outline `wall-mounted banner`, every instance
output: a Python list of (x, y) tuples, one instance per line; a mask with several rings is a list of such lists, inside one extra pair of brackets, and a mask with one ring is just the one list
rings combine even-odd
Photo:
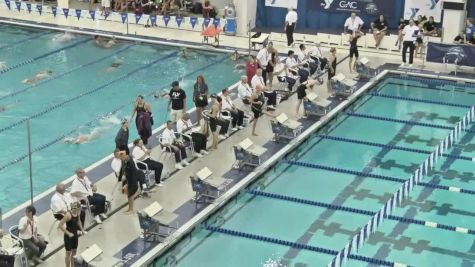
[(446, 61), (452, 64), (457, 60), (457, 65), (459, 65), (475, 67), (475, 47), (467, 45), (446, 44), (429, 42), (427, 49), (427, 61), (430, 62), (443, 63)]
[(36, 7), (40, 15), (42, 14), (42, 7), (43, 9), (42, 5), (37, 5)]
[(190, 20), (190, 25), (191, 23), (193, 30), (196, 24), (197, 24), (198, 18), (196, 17), (191, 17)]
[(121, 13), (121, 20), (123, 24), (125, 23), (128, 18), (128, 13)]
[[(393, 17), (394, 12), (395, 0), (313, 0), (308, 2), (308, 9), (312, 10), (332, 12), (345, 12), (350, 13), (355, 12), (364, 15), (369, 15), (376, 16), (381, 14), (388, 18)], [(413, 0), (418, 1), (420, 0)]]
[(179, 27), (180, 27), (183, 20), (183, 17), (179, 16), (176, 16), (176, 22), (178, 26)]
[(169, 15), (165, 15), (164, 17), (163, 15), (163, 19), (166, 27), (167, 27), (170, 20), (170, 16)]
[(433, 16), (436, 22), (441, 22), (442, 6), (442, 0), (405, 0), (404, 18), (407, 19), (417, 18), (418, 15), (423, 15), (427, 17)]
[(142, 14), (135, 14), (135, 18), (136, 24), (138, 24), (142, 16)]
[(150, 19), (151, 23), (152, 26), (156, 26), (157, 25), (156, 21), (157, 23), (157, 16), (155, 15), (150, 15)]
[(215, 18), (213, 21), (213, 25), (217, 28), (219, 26), (220, 20), (219, 18)]
[(203, 23), (205, 27), (206, 28), (207, 28), (210, 22), (210, 18), (205, 18), (203, 22)]
[[(292, 8), (297, 9), (298, 0), (265, 0), (265, 5), (268, 6), (273, 7), (288, 8)], [(317, 0), (310, 0), (313, 1), (319, 1)]]
[(68, 18), (69, 13), (69, 9), (67, 8), (63, 8), (63, 13), (66, 19)]
[(52, 6), (51, 8), (53, 16), (56, 17), (57, 13), (57, 7), (56, 6)]
[(10, 0), (5, 0), (5, 3), (8, 9), (10, 10), (11, 9), (11, 5)]
[(18, 11), (20, 11), (21, 7), (21, 2), (17, 1), (15, 3)]
[(26, 3), (26, 8), (27, 6), (28, 13), (31, 13), (32, 8), (31, 3)]
[(95, 20), (95, 10), (89, 10), (89, 12), (90, 16), (93, 21)]
[(76, 16), (78, 20), (80, 19), (82, 11), (81, 9), (75, 9)]

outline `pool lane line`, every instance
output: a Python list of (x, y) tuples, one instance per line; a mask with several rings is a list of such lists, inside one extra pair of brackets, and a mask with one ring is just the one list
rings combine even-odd
[[(357, 214), (370, 216), (374, 216), (377, 212), (373, 212), (373, 211), (332, 204), (328, 203), (305, 199), (284, 195), (266, 192), (264, 191), (250, 189), (252, 190), (246, 190), (246, 192), (252, 195), (291, 202), (313, 206), (335, 210), (347, 212)], [(462, 233), (467, 234), (475, 235), (475, 230), (462, 227), (457, 227), (433, 222), (424, 220), (421, 220), (399, 216), (392, 215), (388, 215), (383, 217), (390, 220), (391, 220), (409, 224), (415, 224), (449, 231)]]
[[(430, 86), (445, 86), (449, 85), (456, 86), (462, 88), (471, 89), (475, 87), (475, 83), (462, 81), (462, 83), (461, 83), (457, 81), (444, 79), (444, 77), (440, 77), (436, 79), (434, 78), (430, 78), (416, 77), (411, 75), (407, 75), (401, 76), (401, 74), (392, 74), (395, 76), (388, 76), (388, 78), (393, 78), (401, 80), (401, 78), (402, 78), (407, 81), (414, 81), (422, 83), (425, 85)], [(407, 86), (411, 86), (409, 83)]]
[(437, 101), (427, 100), (409, 97), (404, 97), (391, 95), (387, 94), (377, 93), (369, 93), (368, 95), (376, 96), (377, 97), (393, 99), (414, 102), (422, 103), (439, 105), (463, 108), (467, 109), (472, 107), (469, 105), (460, 104), (447, 102), (443, 101)]
[(54, 50), (44, 54), (35, 57), (22, 62), (6, 68), (0, 71), (0, 75), (15, 69), (31, 63), (33, 62), (49, 56), (63, 50), (66, 50), (84, 43), (89, 41), (92, 39), (88, 38), (86, 38), (82, 40)]
[[(399, 146), (393, 145), (383, 144), (379, 143), (360, 140), (333, 136), (325, 135), (317, 135), (317, 137), (334, 141), (350, 143), (370, 146), (383, 148), (387, 148), (397, 150), (416, 153), (421, 154), (425, 154), (429, 155), (433, 152), (427, 150), (417, 149)], [(470, 157), (466, 156), (460, 156), (444, 153), (443, 156), (449, 158), (457, 159), (475, 162), (475, 158)]]
[[(81, 126), (85, 125), (89, 125), (101, 119), (103, 116), (99, 116), (94, 119), (77, 127), (70, 131), (44, 144), (37, 147), (32, 150), (32, 154), (43, 150), (63, 140), (68, 136), (72, 134), (78, 130)], [(193, 75), (198, 72), (202, 71), (207, 68), (211, 67), (223, 61), (229, 57), (224, 55), (222, 58), (204, 66), (182, 76), (184, 78)], [(0, 165), (0, 171), (21, 161), (27, 158), (29, 154), (26, 153), (7, 163), (3, 165)], [(120, 106), (116, 108), (112, 111), (108, 113), (104, 116), (109, 116), (118, 113), (119, 111), (133, 103), (134, 101)], [(149, 95), (154, 93), (157, 91), (153, 91)], [(171, 173), (171, 175), (175, 173)]]
[[(407, 179), (376, 174), (346, 169), (335, 167), (304, 162), (288, 160), (284, 160), (284, 162), (293, 165), (303, 167), (323, 170), (333, 172), (371, 178), (399, 183), (403, 183), (407, 181)], [(475, 190), (466, 189), (455, 187), (436, 184), (432, 183), (424, 182), (419, 182), (416, 186), (420, 186), (425, 187), (458, 193), (468, 194), (471, 195), (475, 195)]]
[[(215, 232), (231, 236), (243, 238), (285, 246), (295, 248), (293, 249), (305, 250), (334, 256), (338, 254), (338, 251), (330, 249), (314, 246), (298, 243), (270, 237), (248, 233), (214, 226), (206, 225), (201, 225), (202, 228), (211, 232)], [(391, 266), (408, 267), (408, 265), (383, 260), (352, 254), (348, 255), (349, 260), (350, 259), (364, 262), (380, 266)]]
[[(376, 120), (392, 122), (406, 124), (416, 126), (420, 126), (424, 127), (441, 129), (448, 130), (453, 130), (455, 126), (447, 126), (438, 124), (424, 123), (406, 120), (390, 118), (386, 117), (376, 116), (372, 115), (353, 112), (345, 112), (346, 115), (356, 117), (369, 119)], [(465, 132), (475, 133), (475, 130), (466, 129)]]
[(28, 41), (35, 39), (48, 34), (49, 34), (53, 33), (49, 31), (45, 32), (43, 32), (36, 34), (24, 39), (18, 41), (13, 43), (4, 45), (5, 46), (0, 46), (0, 50), (3, 49), (12, 47)]
[(111, 54), (92, 61), (85, 64), (80, 65), (68, 71), (61, 73), (60, 74), (40, 81), (34, 85), (31, 85), (23, 89), (18, 90), (10, 93), (6, 95), (0, 97), (0, 101), (5, 99), (9, 97), (15, 96), (43, 84), (57, 79), (76, 71), (80, 69), (91, 65), (99, 62), (108, 58), (115, 56), (115, 55), (124, 51), (135, 45), (136, 44), (132, 44), (124, 47), (118, 50)]
[(0, 133), (1, 133), (25, 122), (29, 119), (37, 118), (43, 115), (63, 106), (64, 105), (81, 98), (85, 96), (89, 95), (103, 89), (132, 75), (149, 67), (159, 62), (167, 59), (177, 55), (180, 52), (175, 52), (159, 58), (148, 63), (143, 65), (140, 67), (132, 71), (104, 84), (100, 86), (90, 90), (82, 93), (55, 105), (51, 106), (44, 110), (36, 113), (26, 118), (7, 126), (0, 129)]

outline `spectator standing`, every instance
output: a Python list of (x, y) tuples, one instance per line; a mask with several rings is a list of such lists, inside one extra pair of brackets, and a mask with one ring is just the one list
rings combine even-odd
[[(356, 70), (356, 62), (358, 61), (359, 55), (358, 47), (357, 42), (361, 35), (357, 32), (351, 35), (349, 40), (350, 44), (349, 55), (350, 59), (349, 60), (349, 67), (350, 73)], [(353, 57), (355, 57), (355, 59), (353, 62)]]
[(125, 118), (122, 122), (122, 125), (117, 134), (115, 140), (116, 148), (122, 151), (125, 151), (128, 156), (129, 152), (128, 144), (129, 136), (129, 127), (128, 122)]
[(466, 21), (466, 29), (465, 42), (468, 43), (469, 43), (472, 38), (473, 40), (473, 37), (475, 33), (475, 19), (473, 18), (468, 18)]
[(266, 71), (267, 73), (267, 77), (269, 84), (269, 88), (273, 88), (272, 87), (274, 76), (275, 66), (277, 66), (278, 62), (277, 57), (277, 53), (273, 51), (271, 54), (270, 59), (267, 65)]
[[(263, 92), (266, 97), (268, 98), (267, 101), (267, 107), (274, 110), (277, 103), (277, 96), (276, 92), (271, 89), (270, 89)], [(257, 85), (261, 85), (263, 89), (267, 89), (266, 84), (265, 86), (264, 80), (262, 75), (263, 71), (262, 69), (258, 69), (251, 82), (252, 87), (255, 89)]]
[(272, 51), (272, 44), (270, 41), (266, 48), (265, 47), (260, 50), (257, 55), (257, 60), (259, 68), (262, 69), (262, 76), (263, 78), (264, 84), (267, 84), (267, 68), (268, 64), (271, 59)]
[(287, 39), (287, 46), (290, 47), (292, 46), (294, 42), (293, 35), (296, 25), (298, 18), (297, 12), (291, 7), (288, 9), (288, 13), (286, 14), (285, 21), (285, 26), (284, 30), (286, 31)]
[(196, 83), (194, 84), (193, 99), (194, 103), (195, 103), (197, 119), (197, 125), (200, 125), (203, 110), (208, 104), (208, 94), (209, 92), (208, 87), (203, 76), (199, 75), (196, 80)]
[(153, 119), (151, 111), (151, 106), (144, 101), (144, 97), (141, 95), (139, 95), (136, 100), (131, 118), (132, 121), (135, 114), (136, 115), (135, 119), (137, 131), (141, 138), (146, 145), (148, 143), (148, 139), (151, 135), (152, 131)]
[(252, 56), (250, 56), (248, 61), (246, 65), (246, 73), (249, 85), (251, 85), (251, 81), (254, 76), (255, 75), (258, 68), (259, 68), (255, 58)]
[[(177, 132), (182, 133), (188, 135), (190, 135), (192, 140), (186, 140), (189, 141), (193, 141), (194, 149), (197, 155), (197, 157), (201, 157), (208, 154), (207, 147), (207, 137), (204, 133), (200, 133), (200, 127), (193, 127), (193, 125), (190, 119), (190, 115), (186, 112), (181, 119), (177, 122)], [(188, 137), (182, 137), (186, 139)]]
[(171, 111), (171, 116), (172, 122), (175, 122), (179, 120), (186, 111), (186, 94), (184, 90), (180, 88), (179, 83), (178, 81), (175, 81), (171, 84), (172, 88), (169, 93), (170, 100), (168, 106), (168, 107)]
[(330, 97), (334, 97), (335, 96), (333, 90), (331, 82), (332, 82), (332, 78), (336, 75), (337, 59), (336, 54), (336, 48), (334, 47), (333, 46), (330, 50), (330, 57), (328, 61), (329, 63), (328, 73), (327, 88), (327, 92)]
[(40, 258), (47, 246), (42, 236), (38, 232), (37, 225), (38, 227), (38, 218), (36, 215), (36, 209), (32, 206), (28, 206), (25, 210), (25, 216), (20, 219), (18, 227), (19, 227), (19, 238), (22, 240), (25, 251), (29, 260), (34, 263), (39, 264), (43, 262)]
[(404, 67), (407, 66), (406, 56), (408, 48), (409, 50), (409, 66), (412, 67), (415, 48), (415, 43), (420, 31), (419, 27), (415, 25), (414, 21), (412, 19), (409, 21), (409, 25), (406, 25), (403, 30), (403, 41), (402, 58), (403, 62), (400, 67)]

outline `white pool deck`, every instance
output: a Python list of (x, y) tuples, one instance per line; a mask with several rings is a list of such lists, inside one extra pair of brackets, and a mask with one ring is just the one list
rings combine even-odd
[[(270, 127), (269, 117), (264, 116), (259, 120), (258, 129), (259, 136), (252, 137), (250, 125), (219, 144), (219, 149), (200, 159), (194, 160), (191, 165), (169, 177), (164, 183), (164, 187), (158, 188), (151, 198), (141, 198), (136, 201), (136, 210), (140, 210), (156, 200), (167, 210), (174, 211), (189, 201), (194, 196), (189, 181), (189, 176), (194, 174), (204, 166), (208, 166), (216, 176), (222, 176), (230, 170), (234, 160), (232, 146), (247, 137), (251, 138), (254, 143), (264, 145), (272, 138)], [(123, 208), (111, 216), (101, 225), (93, 227), (86, 236), (80, 238), (79, 252), (96, 243), (103, 250), (103, 254), (91, 263), (95, 266), (112, 266), (119, 263), (121, 259), (114, 256), (128, 244), (139, 237), (140, 231), (137, 216), (126, 215)], [(83, 20), (78, 21), (72, 13), (68, 20), (59, 15), (55, 18), (45, 15), (41, 16), (25, 12), (16, 12), (12, 1), (12, 11), (0, 7), (0, 22), (14, 19), (14, 23), (22, 21), (29, 21), (42, 27), (49, 27), (54, 24), (58, 27), (66, 27), (71, 30), (80, 30), (101, 31), (107, 34), (125, 34), (124, 27), (118, 22)], [(203, 48), (200, 33), (195, 31), (165, 28), (145, 28), (141, 25), (130, 24), (128, 32), (134, 34), (123, 37), (133, 37), (137, 35), (150, 37), (161, 42), (165, 41), (171, 44), (181, 42)], [(126, 198), (118, 190), (111, 192), (117, 180), (110, 169), (107, 175), (97, 182), (100, 193), (105, 194), (112, 203), (112, 210), (125, 206)], [(400, 62), (400, 55), (395, 52), (378, 51), (373, 49), (363, 49), (361, 53), (377, 65)], [(244, 51), (248, 46), (248, 37), (238, 37), (221, 35), (220, 44), (225, 47), (239, 48)], [(63, 244), (63, 235), (56, 228), (48, 238), (50, 243), (45, 255), (58, 248)], [(277, 113), (284, 112), (293, 118), (295, 113), (296, 95), (278, 106)], [(41, 266), (64, 266), (64, 250), (62, 249), (49, 257)], [(39, 215), (40, 219), (39, 232), (46, 235), (53, 221), (52, 215), (49, 211)], [(348, 74), (348, 58), (339, 64), (338, 71), (351, 78), (354, 74)], [(26, 203), (3, 215), (4, 220), (24, 209)], [(443, 66), (435, 64), (426, 64), (425, 69), (438, 72), (444, 70)], [(326, 98), (326, 88), (323, 84), (315, 89), (319, 97)], [(288, 51), (283, 42), (274, 42), (277, 49), (282, 53)], [(348, 53), (344, 46), (340, 46), (338, 58), (344, 58)], [(54, 186), (49, 190), (34, 198), (38, 200), (51, 194), (54, 190)], [(89, 172), (112, 157), (109, 156), (102, 161), (86, 168)], [(152, 153), (152, 157), (156, 159), (161, 152), (155, 148)], [(415, 66), (422, 65), (421, 59), (416, 59)], [(180, 225), (185, 225), (186, 221), (179, 221)], [(328, 47), (322, 50), (327, 53)], [(0, 0), (0, 6), (5, 4)], [(4, 241), (4, 246), (9, 241)]]

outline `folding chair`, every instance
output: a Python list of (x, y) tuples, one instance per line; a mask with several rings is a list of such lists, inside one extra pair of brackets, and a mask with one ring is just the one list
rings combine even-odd
[(369, 65), (369, 61), (365, 56), (358, 61), (356, 63), (356, 70), (358, 74), (358, 78), (372, 79), (380, 73), (380, 70), (377, 68), (372, 67)]
[[(162, 228), (166, 229), (167, 232), (164, 236), (170, 235), (172, 231), (178, 229), (178, 220), (177, 222), (178, 215), (172, 212), (165, 210), (159, 203), (155, 201), (144, 209), (143, 208), (142, 215), (146, 215), (145, 219), (150, 218), (156, 225), (154, 228), (156, 229), (156, 233), (163, 235), (159, 230)], [(140, 214), (139, 217), (140, 220)], [(144, 237), (145, 239), (145, 234)]]
[[(163, 141), (163, 137), (160, 135), (158, 138), (160, 146), (162, 152), (159, 157), (159, 161), (163, 163), (164, 167), (164, 171), (167, 170), (172, 170), (172, 167), (169, 166), (171, 163), (173, 167), (175, 164), (175, 156), (174, 152), (170, 149), (170, 150), (164, 145)], [(166, 171), (166, 173), (169, 173), (171, 171)]]
[(211, 191), (210, 187), (198, 178), (194, 176), (190, 176), (190, 180), (192, 188), (192, 189), (195, 193), (195, 195), (193, 198), (193, 200), (197, 206), (200, 203), (209, 204), (207, 203), (211, 203), (218, 197), (212, 194), (211, 195)]

